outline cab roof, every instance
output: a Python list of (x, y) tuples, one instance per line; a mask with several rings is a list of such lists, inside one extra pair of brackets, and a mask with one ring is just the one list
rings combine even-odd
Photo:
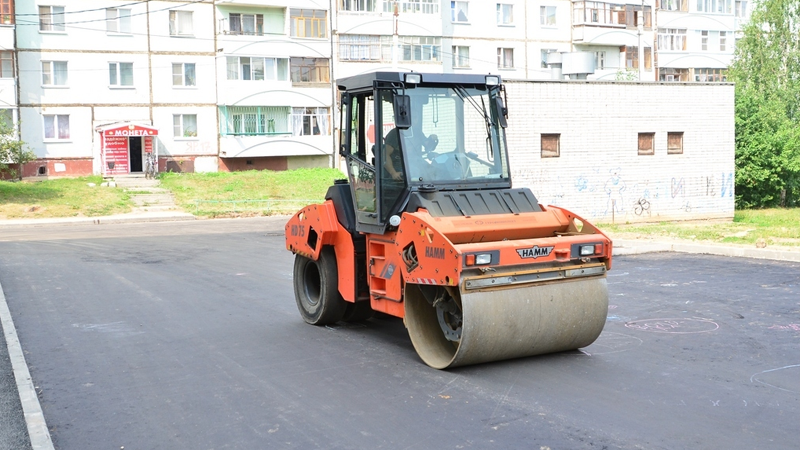
[[(471, 86), (486, 86), (486, 74), (470, 74), (436, 73), (400, 72), (371, 72), (337, 80), (337, 86), (339, 90), (346, 91), (353, 91), (365, 89), (372, 89), (376, 83), (397, 83), (404, 82), (406, 73), (414, 73), (420, 75), (422, 80), (419, 86), (450, 86), (454, 85)], [(491, 75), (497, 77), (500, 81), (500, 75)]]

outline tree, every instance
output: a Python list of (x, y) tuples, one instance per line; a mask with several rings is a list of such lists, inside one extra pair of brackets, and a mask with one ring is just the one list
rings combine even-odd
[(14, 127), (9, 120), (2, 120), (0, 117), (0, 173), (5, 172), (10, 173), (11, 177), (22, 180), (22, 169), (24, 164), (36, 160), (36, 154), (25, 147), (25, 143), (18, 138)]
[(738, 42), (734, 61), (730, 69), (730, 77), (736, 84), (736, 181), (737, 203), (739, 207), (789, 206), (800, 204), (800, 37), (800, 0), (763, 0), (757, 3), (749, 22), (743, 29), (743, 37)]

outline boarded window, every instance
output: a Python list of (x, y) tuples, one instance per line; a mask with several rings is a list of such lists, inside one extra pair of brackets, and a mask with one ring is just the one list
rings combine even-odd
[(638, 155), (654, 155), (654, 137), (655, 133), (638, 133)]
[(668, 154), (683, 154), (683, 132), (668, 132)]
[(560, 134), (541, 134), (541, 158), (560, 157)]

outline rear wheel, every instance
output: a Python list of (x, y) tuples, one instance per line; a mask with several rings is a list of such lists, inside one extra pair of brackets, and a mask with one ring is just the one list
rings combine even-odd
[(305, 322), (314, 325), (324, 325), (334, 323), (342, 319), (346, 308), (346, 303), (341, 297), (337, 289), (338, 277), (335, 255), (331, 247), (325, 247), (320, 254), (319, 259), (315, 261), (300, 255), (296, 255), (293, 274), (295, 295), (298, 308)]

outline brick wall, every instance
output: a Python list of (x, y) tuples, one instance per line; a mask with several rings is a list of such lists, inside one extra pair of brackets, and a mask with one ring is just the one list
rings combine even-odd
[[(730, 84), (626, 83), (506, 81), (509, 115), (507, 134), (514, 187), (530, 187), (541, 203), (561, 206), (593, 222), (612, 223), (719, 218), (731, 219), (734, 211), (734, 87)], [(560, 134), (560, 157), (546, 158), (541, 157), (541, 138), (543, 134)], [(639, 133), (654, 133), (654, 155), (639, 155)], [(683, 154), (668, 154), (668, 133), (683, 132)]]

